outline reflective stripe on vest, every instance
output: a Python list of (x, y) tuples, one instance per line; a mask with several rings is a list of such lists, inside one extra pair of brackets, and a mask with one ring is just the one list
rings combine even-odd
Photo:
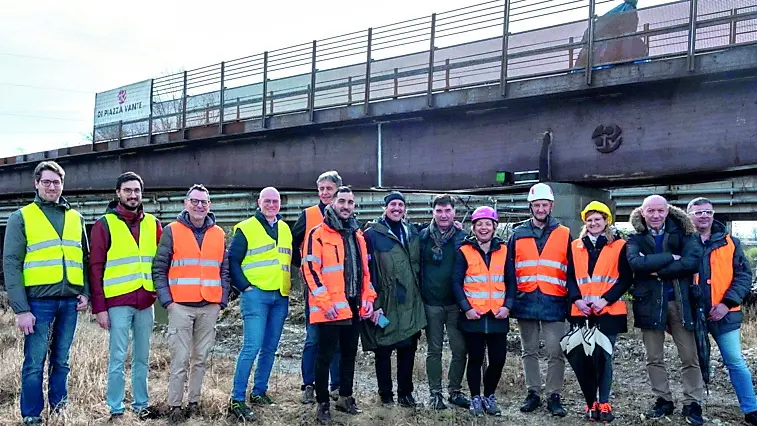
[(221, 303), (223, 294), (221, 275), (221, 270), (225, 249), (225, 232), (219, 227), (214, 225), (206, 230), (202, 240), (202, 247), (198, 246), (193, 230), (180, 222), (174, 222), (169, 225), (173, 239), (173, 254), (168, 276), (169, 289), (174, 302), (200, 302)]
[[(619, 257), (626, 242), (621, 239), (617, 239), (602, 248), (594, 268), (592, 276), (589, 276), (589, 253), (581, 239), (576, 239), (571, 244), (571, 252), (577, 281), (583, 300), (590, 304), (597, 301), (619, 281)], [(598, 315), (627, 315), (627, 309), (624, 301), (619, 300), (601, 310)], [(571, 316), (584, 316), (574, 303), (571, 308)]]
[(127, 224), (113, 213), (104, 215), (110, 237), (110, 246), (106, 255), (106, 261), (103, 279), (103, 287), (105, 298), (110, 298), (127, 294), (140, 288), (151, 292), (155, 291), (152, 278), (152, 264), (157, 248), (157, 222), (153, 215), (146, 213), (140, 223), (139, 244), (135, 240)]
[(507, 255), (507, 249), (506, 245), (500, 245), (499, 249), (491, 253), (491, 259), (488, 267), (480, 252), (470, 244), (465, 244), (459, 249), (464, 256), (468, 266), (463, 285), (465, 295), (472, 308), (481, 313), (491, 312), (496, 313), (505, 303), (506, 292), (505, 283), (505, 267)]
[(552, 296), (563, 297), (567, 295), (567, 253), (570, 236), (570, 232), (567, 227), (560, 225), (550, 233), (550, 235), (540, 255), (534, 238), (520, 238), (515, 241), (515, 273), (519, 292), (533, 292), (538, 288), (542, 293)]
[(23, 270), (23, 276), (24, 286), (50, 285), (62, 282), (65, 276), (69, 284), (83, 286), (84, 280), (83, 253), (81, 241), (84, 230), (81, 215), (73, 209), (68, 209), (64, 215), (64, 224), (61, 238), (38, 205), (32, 203), (20, 209), (24, 222), (24, 229), (27, 241)]
[[(724, 296), (731, 285), (734, 277), (733, 265), (733, 261), (735, 254), (735, 243), (729, 234), (725, 235), (726, 244), (717, 248), (711, 252), (709, 257), (711, 277), (707, 280), (710, 287), (711, 297), (711, 304), (714, 306), (722, 302)], [(741, 310), (740, 305), (729, 309), (729, 311), (737, 311)], [(698, 283), (698, 275), (697, 273), (695, 282)]]
[(245, 276), (251, 284), (263, 290), (270, 291), (278, 290), (284, 296), (289, 296), (291, 284), (291, 275), (290, 270), (292, 247), (292, 237), (290, 229), (283, 220), (277, 220), (278, 243), (271, 238), (256, 217), (252, 217), (236, 225), (233, 230), (240, 230), (246, 238), (248, 247), (246, 254), (242, 261), (241, 266)]

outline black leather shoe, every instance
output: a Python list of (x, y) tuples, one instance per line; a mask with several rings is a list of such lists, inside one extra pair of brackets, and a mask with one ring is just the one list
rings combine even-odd
[(547, 402), (547, 409), (553, 416), (564, 417), (566, 416), (567, 412), (564, 408), (561, 403), (560, 395), (556, 393), (552, 394)]
[(541, 400), (539, 394), (534, 391), (529, 391), (527, 396), (523, 404), (521, 405), (520, 410), (522, 412), (532, 412), (538, 408), (541, 404)]

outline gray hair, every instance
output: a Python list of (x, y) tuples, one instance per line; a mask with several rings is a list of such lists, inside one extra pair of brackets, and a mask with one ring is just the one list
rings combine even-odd
[(343, 184), (342, 178), (340, 176), (337, 171), (331, 170), (333, 171), (327, 171), (321, 174), (316, 181), (316, 185), (325, 180), (329, 180), (332, 182), (338, 187), (342, 186)]
[(710, 199), (703, 197), (697, 197), (689, 202), (687, 206), (687, 212), (690, 212), (692, 207), (695, 206), (701, 205), (708, 204), (712, 205), (712, 201)]

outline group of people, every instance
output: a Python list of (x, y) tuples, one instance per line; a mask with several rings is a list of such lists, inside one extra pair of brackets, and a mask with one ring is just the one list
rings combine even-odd
[[(194, 184), (186, 194), (183, 212), (167, 227), (142, 208), (143, 180), (131, 171), (116, 178), (116, 196), (88, 235), (83, 218), (62, 196), (65, 172), (56, 162), (44, 161), (34, 171), (35, 200), (9, 216), (3, 253), (6, 290), (20, 330), (25, 334), (20, 405), (24, 425), (42, 424), (44, 364), (49, 355), (48, 403), (51, 415), (65, 413), (70, 349), (79, 312), (91, 307), (99, 326), (109, 331), (109, 361), (105, 400), (114, 423), (123, 419), (127, 349), (131, 341), (132, 409), (140, 420), (159, 415), (150, 403), (147, 384), (149, 352), (156, 300), (167, 309), (171, 362), (168, 386), (169, 421), (178, 422), (199, 413), (205, 363), (215, 340), (215, 324), (233, 289), (239, 293), (244, 340), (237, 361), (228, 408), (229, 415), (246, 422), (256, 418), (250, 406), (273, 404), (266, 390), (288, 310), (292, 268), (300, 268), (305, 282), (306, 337), (302, 355), (302, 404), (317, 404), (316, 420), (323, 424), (331, 423), (331, 399), (336, 410), (355, 415), (360, 412), (353, 393), (357, 346), (374, 353), (378, 394), (383, 404), (395, 403), (391, 355), (396, 352), (397, 404), (414, 409), (413, 368), (419, 338), (425, 329), (428, 351), (426, 365), (432, 409), (446, 409), (448, 404), (466, 408), (473, 416), (501, 415), (495, 393), (505, 364), (510, 317), (518, 319), (527, 396), (519, 410), (533, 413), (545, 398), (547, 410), (556, 417), (568, 414), (561, 401), (566, 361), (559, 342), (571, 327), (591, 322), (614, 344), (619, 333), (627, 332), (625, 294), (631, 290), (635, 326), (642, 329), (648, 373), (656, 401), (645, 416), (656, 419), (675, 412), (663, 351), (666, 331), (672, 335), (682, 362), (683, 415), (689, 424), (702, 425), (703, 382), (695, 346), (695, 306), (706, 309), (707, 326), (721, 352), (747, 423), (757, 425), (757, 404), (750, 374), (740, 350), (741, 303), (751, 286), (751, 270), (738, 241), (714, 217), (713, 203), (703, 197), (690, 201), (686, 213), (653, 194), (630, 216), (635, 232), (626, 240), (614, 229), (610, 207), (594, 200), (579, 213), (585, 225), (577, 239), (551, 215), (556, 197), (546, 183), (535, 184), (527, 194), (532, 218), (516, 226), (508, 242), (499, 238), (497, 210), (484, 206), (473, 211), (470, 235), (456, 219), (455, 198), (442, 193), (433, 200), (431, 223), (415, 225), (407, 220), (405, 195), (395, 191), (386, 194), (384, 214), (361, 227), (355, 217), (356, 197), (335, 170), (323, 173), (316, 181), (320, 203), (304, 210), (291, 230), (279, 214), (281, 199), (275, 187), (261, 190), (256, 215), (235, 225), (228, 245), (224, 230), (215, 224), (208, 188)], [(607, 363), (595, 400), (585, 407), (586, 420), (610, 422), (615, 418), (610, 403), (613, 363)], [(447, 376), (447, 399), (443, 395), (442, 346), (446, 334), (452, 354)], [(548, 355), (546, 381), (543, 393), (538, 353), (542, 339)], [(462, 391), (465, 375), (470, 397)], [(252, 389), (248, 382), (256, 362)]]

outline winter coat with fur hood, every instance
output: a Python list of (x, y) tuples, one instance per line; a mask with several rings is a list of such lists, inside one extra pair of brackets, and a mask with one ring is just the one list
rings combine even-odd
[[(671, 205), (665, 222), (662, 252), (657, 253), (655, 241), (642, 215), (641, 207), (635, 209), (629, 217), (636, 233), (629, 237), (627, 247), (627, 257), (636, 278), (632, 291), (634, 320), (636, 328), (664, 330), (668, 327), (664, 293), (666, 283), (672, 284), (675, 290), (675, 301), (681, 310), (684, 328), (694, 331), (693, 310), (690, 301), (690, 290), (693, 283), (693, 276), (698, 270), (703, 251), (700, 243), (696, 240), (695, 227), (684, 211)], [(674, 260), (673, 255), (681, 256), (679, 260)]]

